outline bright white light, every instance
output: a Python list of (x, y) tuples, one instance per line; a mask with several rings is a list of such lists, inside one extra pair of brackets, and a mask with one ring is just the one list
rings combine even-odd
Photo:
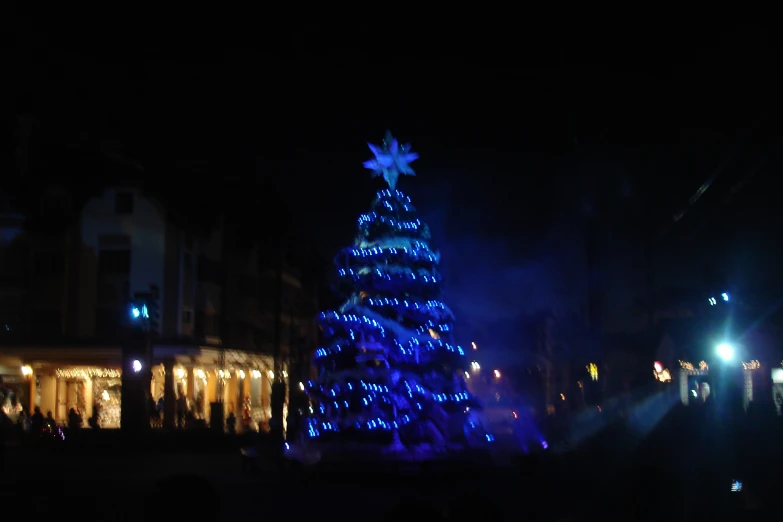
[(21, 370), (23, 375), (26, 376), (32, 375), (33, 371), (31, 367), (28, 365), (24, 365), (26, 366), (22, 366)]
[(729, 295), (728, 293), (722, 293), (721, 296), (722, 297), (724, 301), (728, 302), (730, 300)]
[(132, 365), (132, 367), (133, 371), (137, 373), (141, 371), (142, 367), (142, 363), (138, 360), (133, 360)]
[(734, 355), (734, 348), (730, 345), (726, 343), (721, 343), (717, 348), (717, 353), (724, 361), (728, 361), (732, 359)]
[(134, 307), (131, 308), (131, 314), (134, 319), (136, 319), (140, 317), (141, 316), (141, 312), (139, 308), (134, 306)]
[(663, 367), (661, 363), (657, 361), (654, 364), (654, 368), (656, 372), (656, 373), (660, 373), (663, 371)]
[(494, 375), (496, 378), (500, 378), (501, 376), (501, 375), (500, 371), (496, 369), (495, 371), (494, 369)]
[(299, 386), (300, 390), (304, 391), (305, 390), (305, 386), (304, 386), (303, 382), (299, 382)]
[(466, 370), (464, 373), (466, 379), (470, 379), (470, 375)]

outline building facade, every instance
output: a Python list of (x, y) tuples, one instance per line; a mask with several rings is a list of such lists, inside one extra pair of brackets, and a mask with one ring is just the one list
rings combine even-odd
[[(251, 419), (254, 426), (269, 420), (271, 384), (275, 376), (293, 380), (303, 369), (301, 362), (317, 343), (317, 331), (313, 318), (317, 309), (316, 294), (278, 250), (271, 254), (259, 241), (239, 245), (221, 219), (206, 233), (189, 230), (186, 219), (171, 218), (162, 203), (134, 188), (109, 188), (87, 202), (74, 220), (59, 233), (50, 235), (24, 231), (25, 216), (5, 212), (0, 218), (0, 374), (3, 381), (3, 407), (9, 412), (37, 406), (63, 423), (72, 407), (88, 419), (96, 411), (103, 427), (119, 427), (124, 372), (132, 371), (122, 351), (135, 328), (148, 328), (149, 360), (152, 367), (151, 400), (185, 398), (191, 418), (208, 420), (210, 403), (223, 401), (225, 413)], [(155, 317), (142, 326), (131, 312), (131, 304), (141, 296), (155, 301)]]

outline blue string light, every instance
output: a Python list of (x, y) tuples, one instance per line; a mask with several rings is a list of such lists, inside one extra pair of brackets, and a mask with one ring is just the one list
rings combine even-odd
[(346, 430), (369, 433), (404, 429), (409, 424), (429, 419), (433, 408), (440, 408), (448, 414), (465, 413), (476, 401), (466, 390), (460, 367), (465, 351), (453, 341), (453, 313), (438, 297), (441, 279), (438, 271), (439, 255), (430, 248), (428, 229), (418, 218), (410, 199), (399, 190), (384, 189), (377, 193), (370, 212), (360, 215), (358, 222), (359, 234), (355, 245), (343, 251), (336, 261), (338, 276), (348, 290), (349, 299), (340, 310), (320, 313), (319, 321), (326, 342), (315, 352), (315, 362), (320, 371), (320, 379), (306, 383), (305, 390), (313, 402), (306, 426), (307, 435), (312, 438), (342, 433)]

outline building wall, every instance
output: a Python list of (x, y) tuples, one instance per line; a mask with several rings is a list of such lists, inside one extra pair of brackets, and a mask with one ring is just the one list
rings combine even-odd
[[(226, 312), (229, 325), (228, 349), (274, 353), (275, 312), (278, 308), (277, 265), (270, 250), (262, 245), (243, 244), (220, 224), (203, 236), (193, 235), (169, 218), (158, 203), (132, 188), (109, 188), (87, 202), (79, 216), (55, 236), (22, 232), (15, 242), (14, 251), (0, 245), (0, 299), (16, 296), (12, 309), (23, 310), (26, 322), (20, 340), (33, 340), (46, 324), (52, 334), (47, 342), (57, 343), (61, 338), (98, 340), (114, 345), (121, 342), (129, 321), (129, 301), (135, 293), (149, 293), (151, 283), (159, 288), (160, 335), (165, 341), (181, 340), (203, 345), (215, 345), (221, 342), (222, 313)], [(283, 274), (281, 336), (281, 354), (288, 354), (292, 345), (310, 351), (317, 341), (315, 292), (302, 282), (301, 274), (287, 265)], [(106, 328), (105, 314), (114, 314), (119, 326), (113, 330)], [(18, 228), (18, 219), (0, 230), (10, 238)], [(224, 240), (228, 242), (230, 251), (224, 263)], [(14, 295), (5, 279), (20, 287)], [(125, 201), (117, 208), (120, 194)]]
[(223, 234), (222, 227), (216, 225), (207, 238), (201, 238), (194, 254), (195, 269), (193, 298), (194, 304), (194, 318), (193, 333), (198, 337), (219, 337), (223, 279), (223, 266), (222, 262), (223, 254)]
[[(162, 290), (165, 286), (164, 282), (166, 251), (166, 219), (162, 212), (152, 200), (141, 196), (137, 189), (106, 189), (102, 195), (89, 201), (82, 212), (81, 230), (82, 242), (88, 256), (97, 259), (100, 266), (102, 254), (108, 258), (129, 250), (130, 260), (128, 274), (111, 274), (106, 277), (106, 283), (113, 288), (117, 300), (112, 300), (110, 295), (103, 296), (100, 286), (94, 294), (88, 284), (81, 288), (81, 302), (87, 304), (84, 311), (89, 316), (91, 308), (110, 307), (109, 301), (116, 302), (119, 311), (126, 306), (128, 299), (137, 293), (149, 292), (151, 284), (161, 289), (159, 304), (161, 311), (166, 311), (167, 297)], [(132, 198), (131, 207), (120, 209), (119, 198)], [(97, 328), (92, 332), (81, 332), (89, 336), (96, 336)], [(160, 324), (162, 329), (169, 330), (172, 326)], [(94, 307), (88, 305), (95, 301)]]

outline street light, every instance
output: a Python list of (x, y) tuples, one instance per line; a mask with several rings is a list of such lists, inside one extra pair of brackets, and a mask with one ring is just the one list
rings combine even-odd
[(135, 305), (131, 305), (131, 309), (130, 312), (133, 319), (137, 319), (141, 318), (148, 319), (149, 315), (147, 307), (145, 304), (137, 305), (133, 304)]
[(735, 351), (733, 346), (727, 343), (722, 343), (717, 346), (717, 353), (719, 357), (723, 360), (728, 362), (733, 359)]
[(141, 371), (142, 367), (142, 363), (138, 360), (133, 360), (132, 363), (132, 368), (135, 373), (139, 373)]

